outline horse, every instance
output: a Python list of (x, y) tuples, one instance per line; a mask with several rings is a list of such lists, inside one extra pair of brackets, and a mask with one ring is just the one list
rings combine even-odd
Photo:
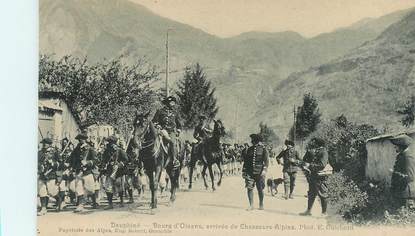
[(208, 138), (204, 141), (200, 143), (198, 149), (194, 146), (192, 150), (189, 173), (189, 189), (193, 188), (192, 187), (192, 180), (193, 170), (195, 165), (198, 160), (202, 161), (203, 165), (202, 175), (204, 182), (205, 188), (208, 189), (205, 175), (206, 173), (206, 169), (208, 169), (212, 184), (212, 190), (215, 191), (214, 176), (212, 168), (213, 164), (216, 164), (218, 168), (220, 173), (219, 180), (216, 185), (221, 186), (222, 176), (223, 178), (222, 165), (223, 153), (221, 148), (220, 139), (222, 137), (225, 135), (225, 130), (223, 125), (220, 120), (214, 120), (214, 128), (212, 132), (212, 136)]
[(132, 137), (127, 148), (127, 153), (136, 154), (139, 160), (142, 164), (146, 175), (148, 176), (151, 194), (151, 202), (150, 206), (152, 209), (157, 208), (157, 191), (163, 169), (165, 169), (171, 181), (171, 190), (170, 203), (173, 203), (176, 197), (175, 195), (178, 184), (179, 174), (176, 175), (177, 167), (170, 156), (168, 158), (168, 147), (163, 142), (162, 138), (159, 134), (159, 130), (155, 126), (153, 122), (149, 118), (150, 112), (143, 114), (137, 114), (133, 124), (134, 127)]

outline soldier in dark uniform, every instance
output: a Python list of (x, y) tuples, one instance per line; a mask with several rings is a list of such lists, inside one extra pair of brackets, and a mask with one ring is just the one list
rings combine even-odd
[(87, 144), (88, 137), (86, 133), (80, 133), (74, 138), (78, 140), (77, 145), (71, 154), (69, 158), (69, 164), (72, 171), (75, 177), (75, 190), (77, 198), (77, 207), (74, 212), (80, 212), (84, 211), (84, 206), (87, 196), (90, 196), (92, 200), (93, 208), (97, 208), (98, 205), (96, 201), (95, 188), (95, 180), (94, 176), (92, 172), (95, 167), (96, 157), (96, 152), (91, 146)]
[(307, 151), (304, 157), (305, 168), (304, 168), (307, 179), (309, 184), (308, 197), (308, 203), (307, 210), (299, 215), (307, 216), (311, 215), (311, 210), (313, 206), (315, 199), (319, 195), (322, 209), (322, 214), (326, 215), (328, 201), (327, 200), (328, 194), (327, 179), (327, 175), (321, 173), (328, 164), (328, 153), (325, 147), (325, 141), (320, 138), (315, 138), (311, 141), (314, 143), (314, 147)]
[(53, 141), (49, 138), (46, 138), (41, 141), (42, 145), (41, 149), (38, 153), (38, 195), (40, 198), (41, 205), (41, 209), (38, 215), (43, 215), (47, 213), (47, 208), (49, 196), (53, 197), (57, 197), (59, 192), (59, 187), (57, 184), (57, 172), (59, 165), (59, 153), (55, 148), (51, 147)]
[(281, 164), (281, 157), (283, 160), (283, 166), (284, 188), (284, 198), (286, 199), (290, 198), (291, 200), (293, 197), (293, 193), (295, 185), (296, 177), (298, 169), (298, 165), (299, 165), (301, 160), (297, 151), (295, 150), (294, 146), (294, 142), (289, 140), (285, 140), (286, 149), (281, 152), (276, 158), (278, 163)]
[(398, 208), (403, 206), (411, 209), (415, 209), (415, 147), (413, 144), (413, 139), (406, 135), (399, 135), (392, 138), (391, 141), (395, 146), (398, 154), (392, 171), (391, 187), (391, 191), (396, 202), (396, 205)]
[(259, 200), (259, 209), (263, 211), (264, 207), (263, 202), (264, 194), (263, 190), (265, 186), (265, 178), (267, 170), (269, 163), (268, 156), (268, 152), (266, 148), (262, 143), (262, 137), (258, 134), (252, 134), (250, 135), (252, 146), (248, 148), (243, 158), (244, 162), (242, 171), (242, 175), (245, 180), (245, 185), (247, 189), (247, 193), (249, 202), (249, 208), (246, 210), (253, 210), (253, 188), (256, 186), (258, 192)]
[(163, 137), (163, 142), (169, 144), (169, 156), (170, 162), (177, 163), (178, 152), (177, 147), (177, 131), (179, 131), (180, 133), (181, 125), (180, 119), (178, 111), (176, 107), (176, 100), (173, 96), (169, 96), (162, 101), (163, 107), (156, 112), (152, 122), (156, 125), (155, 126), (161, 129), (161, 134)]
[(107, 138), (108, 143), (106, 147), (102, 156), (102, 164), (101, 169), (105, 177), (105, 182), (104, 187), (106, 192), (109, 205), (104, 209), (113, 209), (113, 194), (118, 192), (120, 199), (120, 206), (122, 207), (124, 203), (123, 199), (124, 193), (125, 176), (127, 172), (127, 168), (126, 167), (128, 160), (126, 152), (117, 146), (117, 139), (114, 135)]

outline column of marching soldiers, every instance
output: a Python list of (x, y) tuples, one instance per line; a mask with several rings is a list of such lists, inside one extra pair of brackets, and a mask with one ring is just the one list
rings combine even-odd
[[(139, 200), (144, 201), (144, 194), (148, 185), (148, 178), (143, 171), (142, 164), (137, 160), (129, 158), (124, 150), (123, 143), (114, 135), (104, 138), (98, 147), (94, 147), (94, 143), (90, 141), (86, 132), (82, 132), (75, 137), (78, 142), (75, 147), (67, 138), (55, 143), (51, 138), (44, 138), (41, 142), (41, 147), (38, 152), (38, 202), (39, 208), (38, 215), (43, 215), (47, 213), (48, 209), (57, 212), (66, 209), (75, 208), (73, 212), (82, 212), (86, 211), (85, 207), (96, 209), (105, 204), (105, 210), (114, 208), (113, 200), (118, 199), (119, 206), (123, 207), (125, 203), (133, 203), (136, 191)], [(248, 148), (248, 144), (236, 144), (222, 143), (223, 157), (222, 164), (224, 176), (239, 175), (242, 170), (242, 161), (241, 154)], [(186, 139), (179, 154), (184, 155), (181, 162), (180, 183), (181, 189), (189, 180), (189, 167), (191, 148), (195, 144)], [(165, 191), (168, 187), (169, 177), (163, 172), (160, 181), (160, 192)], [(194, 169), (193, 181), (202, 179), (201, 172), (202, 164), (199, 160)], [(114, 152), (119, 152), (116, 165), (111, 158)], [(214, 169), (215, 175), (219, 175), (218, 169)]]

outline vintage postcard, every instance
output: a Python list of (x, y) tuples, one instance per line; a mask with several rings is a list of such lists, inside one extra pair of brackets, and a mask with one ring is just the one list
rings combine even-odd
[(414, 235), (415, 214), (415, 2), (411, 0), (348, 0), (293, 0), (228, 0), (39, 0), (39, 38), (37, 200), (37, 234), (41, 236), (146, 235), (354, 235), (401, 232)]

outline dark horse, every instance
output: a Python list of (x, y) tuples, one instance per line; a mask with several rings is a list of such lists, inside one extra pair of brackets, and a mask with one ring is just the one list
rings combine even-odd
[[(167, 152), (168, 147), (163, 144), (161, 136), (159, 135), (159, 131), (154, 125), (152, 121), (148, 119), (149, 117), (149, 113), (144, 114), (137, 114), (134, 123), (134, 128), (132, 136), (127, 148), (127, 153), (132, 153), (137, 155), (139, 160), (143, 165), (145, 172), (149, 179), (149, 185), (151, 193), (151, 201), (150, 208), (157, 208), (157, 191), (163, 169), (166, 169), (171, 181), (171, 190), (170, 203), (174, 202), (179, 175), (176, 176), (177, 167), (167, 155), (168, 151)], [(180, 170), (178, 170), (179, 174)]]
[(220, 186), (221, 184), (223, 174), (221, 165), (222, 163), (223, 154), (220, 143), (220, 138), (225, 135), (225, 130), (221, 121), (219, 120), (214, 120), (214, 128), (212, 134), (212, 136), (208, 138), (201, 142), (197, 148), (193, 147), (191, 157), (189, 175), (189, 189), (193, 188), (192, 187), (192, 180), (193, 170), (197, 161), (199, 160), (202, 161), (203, 165), (202, 175), (204, 180), (204, 184), (206, 189), (208, 188), (205, 175), (206, 175), (206, 169), (208, 169), (212, 184), (212, 190), (215, 190), (214, 178), (214, 174), (212, 168), (213, 164), (216, 164), (220, 172), (220, 178), (216, 185)]

